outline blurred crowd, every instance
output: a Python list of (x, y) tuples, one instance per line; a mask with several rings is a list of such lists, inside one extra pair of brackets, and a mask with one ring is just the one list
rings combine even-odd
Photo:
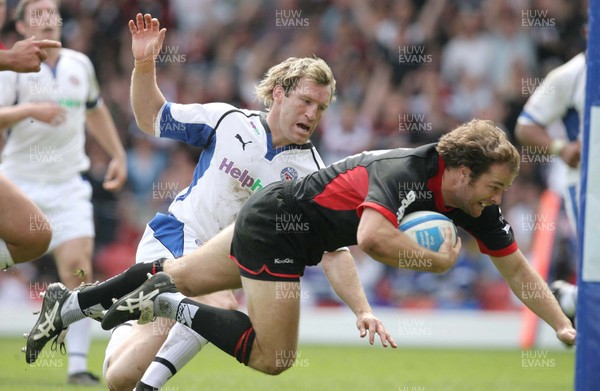
[[(165, 43), (158, 58), (158, 83), (167, 100), (182, 103), (227, 102), (243, 108), (263, 109), (254, 96), (254, 86), (269, 67), (288, 57), (319, 56), (330, 65), (337, 80), (337, 99), (325, 113), (313, 140), (327, 164), (363, 150), (413, 146), (436, 141), (441, 134), (474, 117), (493, 120), (513, 138), (513, 129), (524, 103), (548, 71), (586, 49), (582, 32), (587, 10), (580, 0), (237, 0), (62, 0), (60, 7), (63, 19), (63, 45), (88, 54), (95, 66), (105, 102), (110, 109), (127, 151), (129, 181), (126, 189), (116, 196), (101, 189), (101, 183), (108, 159), (90, 137), (86, 146), (93, 163), (87, 176), (93, 185), (97, 232), (95, 262), (97, 278), (105, 278), (123, 270), (133, 262), (137, 243), (147, 221), (158, 211), (165, 211), (172, 198), (189, 183), (200, 151), (175, 142), (147, 137), (136, 126), (129, 100), (129, 82), (133, 65), (127, 22), (138, 12), (153, 14), (167, 30)], [(475, 241), (463, 234), (463, 252), (456, 266), (448, 273), (439, 275), (391, 269), (371, 260), (357, 249), (353, 250), (363, 283), (371, 303), (406, 308), (460, 308), (513, 309), (517, 305), (487, 256), (480, 255)], [(504, 197), (503, 209), (523, 251), (528, 253), (535, 231), (523, 216), (535, 216), (541, 192), (545, 189), (549, 164), (522, 162), (521, 174)], [(26, 281), (55, 280), (49, 256), (0, 276), (0, 299), (6, 299), (11, 286), (7, 275)], [(561, 215), (553, 277), (570, 278), (574, 272), (571, 235)], [(308, 268), (303, 284), (308, 298), (317, 305), (340, 305), (318, 268)], [(9, 22), (1, 35), (7, 47), (19, 38)], [(17, 0), (7, 0), (9, 10), (15, 7)]]

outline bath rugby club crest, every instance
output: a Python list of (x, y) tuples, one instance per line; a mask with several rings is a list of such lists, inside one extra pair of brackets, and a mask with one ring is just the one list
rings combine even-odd
[(297, 170), (292, 167), (285, 167), (281, 172), (280, 174), (281, 180), (286, 181), (290, 181), (298, 178), (298, 174)]

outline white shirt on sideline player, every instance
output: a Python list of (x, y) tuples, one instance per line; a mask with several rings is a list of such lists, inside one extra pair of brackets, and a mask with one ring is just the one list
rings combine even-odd
[(17, 177), (33, 181), (58, 182), (73, 178), (89, 168), (89, 160), (84, 151), (86, 110), (96, 108), (100, 100), (100, 92), (93, 67), (87, 56), (72, 50), (63, 48), (60, 53), (60, 58), (55, 69), (44, 63), (40, 72), (23, 74), (10, 71), (0, 72), (0, 106), (7, 106), (31, 102), (54, 102), (65, 110), (64, 122), (56, 126), (31, 119), (21, 121), (13, 125), (2, 155), (1, 171), (6, 173), (11, 177)]

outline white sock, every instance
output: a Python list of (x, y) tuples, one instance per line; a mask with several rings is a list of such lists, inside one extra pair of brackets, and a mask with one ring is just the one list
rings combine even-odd
[(185, 297), (184, 295), (178, 292), (173, 293), (164, 293), (160, 294), (155, 298), (154, 303), (154, 315), (164, 317), (169, 319), (176, 320), (178, 307), (181, 302)]
[(87, 318), (76, 322), (70, 325), (65, 339), (68, 356), (68, 374), (72, 374), (87, 371), (87, 357), (89, 350), (91, 339), (91, 320)]
[(86, 317), (84, 313), (80, 309), (78, 298), (78, 291), (72, 291), (70, 296), (66, 299), (61, 308), (60, 314), (62, 320), (65, 327)]
[(15, 264), (9, 251), (5, 241), (1, 239), (0, 240), (0, 270), (3, 270)]
[(182, 324), (175, 323), (153, 362), (150, 365), (145, 372), (141, 380), (144, 384), (157, 388), (163, 387), (166, 382), (170, 378), (194, 357), (208, 342), (205, 338), (195, 332)]

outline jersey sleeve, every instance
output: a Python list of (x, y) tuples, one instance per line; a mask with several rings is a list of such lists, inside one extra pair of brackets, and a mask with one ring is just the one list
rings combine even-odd
[(166, 102), (162, 107), (159, 112), (154, 125), (156, 137), (161, 137), (168, 138), (179, 141), (198, 147), (205, 147), (210, 144), (215, 132), (215, 129), (221, 119), (228, 111), (235, 110), (235, 107), (222, 103), (196, 104), (181, 104)]
[(397, 228), (398, 224), (396, 213), (401, 203), (399, 196), (398, 179), (394, 174), (394, 167), (390, 162), (394, 160), (380, 160), (370, 164), (368, 168), (368, 180), (369, 186), (367, 195), (364, 201), (359, 206), (357, 211), (360, 217), (366, 207), (374, 209), (383, 215)]
[(16, 72), (8, 71), (2, 71), (0, 74), (0, 86), (3, 86), (0, 89), (0, 106), (10, 106), (14, 105), (17, 99), (17, 78), (18, 74)]
[(573, 72), (567, 72), (568, 68), (564, 65), (551, 71), (528, 99), (518, 119), (519, 123), (525, 125), (537, 124), (544, 127), (557, 120), (563, 117), (571, 105), (571, 97), (575, 82)]
[(88, 84), (89, 88), (86, 99), (86, 109), (90, 110), (95, 109), (98, 105), (100, 101), (100, 89), (99, 85), (93, 65), (90, 59), (86, 55), (81, 54), (85, 65), (86, 74), (88, 79)]
[(510, 225), (503, 216), (500, 208), (496, 206), (492, 206), (484, 209), (483, 214), (478, 218), (474, 220), (477, 222), (462, 227), (475, 237), (481, 253), (496, 257), (500, 257), (510, 255), (519, 248), (515, 240), (513, 231)]

